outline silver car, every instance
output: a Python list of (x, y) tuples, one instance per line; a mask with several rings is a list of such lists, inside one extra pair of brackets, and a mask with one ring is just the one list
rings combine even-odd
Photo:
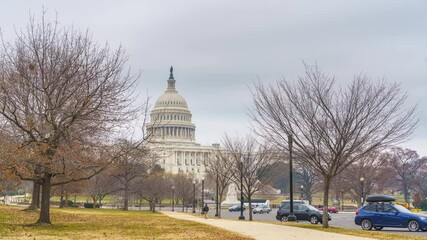
[(271, 208), (268, 206), (264, 205), (260, 205), (256, 207), (251, 211), (255, 214), (258, 213), (262, 214), (265, 213), (269, 213), (271, 212)]

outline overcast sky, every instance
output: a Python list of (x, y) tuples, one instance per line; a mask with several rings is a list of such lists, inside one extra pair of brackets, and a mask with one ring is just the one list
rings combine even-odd
[(48, 11), (48, 18), (53, 19), (56, 13), (62, 26), (72, 26), (82, 30), (89, 29), (96, 41), (103, 43), (107, 41), (115, 48), (120, 44), (126, 49), (130, 58), (129, 63), (134, 71), (143, 70), (139, 86), (140, 94), (152, 96), (152, 103), (164, 92), (169, 74), (169, 67), (173, 64), (177, 90), (186, 99), (193, 116), (193, 121), (196, 125), (196, 141), (207, 146), (219, 141), (224, 133), (245, 135), (248, 131), (249, 119), (246, 112), (252, 100), (248, 86), (259, 78), (263, 82), (274, 82), (284, 78), (293, 79), (304, 73), (302, 60), (310, 64), (317, 62), (322, 70), (336, 76), (339, 83), (344, 84), (361, 72), (371, 76), (373, 80), (384, 77), (389, 81), (398, 81), (409, 95), (408, 104), (418, 104), (418, 111), (422, 117), (414, 137), (403, 146), (419, 151), (420, 156), (427, 156), (427, 1), (406, 0), (398, 1), (389, 0), (379, 1), (372, 0), (298, 1), (199, 0), (155, 1), (104, 1), (33, 1), (16, 0), (3, 3), (0, 9), (0, 25), (4, 38), (13, 39), (15, 30), (25, 27), (30, 12), (39, 18), (43, 5)]

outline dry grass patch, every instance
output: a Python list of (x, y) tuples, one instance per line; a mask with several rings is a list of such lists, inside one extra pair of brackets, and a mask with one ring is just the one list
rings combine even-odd
[(204, 239), (220, 239), (243, 240), (252, 239), (242, 235), (199, 223), (170, 218), (162, 214), (145, 211), (129, 211), (98, 209), (52, 209), (51, 215), (52, 225), (37, 225), (33, 224), (38, 218), (38, 212), (25, 211), (21, 208), (0, 206), (0, 239)]

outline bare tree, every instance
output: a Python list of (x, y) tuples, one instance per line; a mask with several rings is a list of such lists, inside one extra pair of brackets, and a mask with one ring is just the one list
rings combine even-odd
[(323, 226), (328, 228), (327, 213), (329, 191), (333, 178), (354, 162), (376, 150), (396, 144), (408, 139), (411, 135), (418, 121), (413, 107), (406, 111), (404, 107), (406, 96), (401, 90), (397, 83), (389, 84), (384, 81), (373, 81), (366, 76), (357, 75), (348, 87), (342, 88), (336, 86), (334, 77), (323, 73), (315, 66), (306, 66), (306, 74), (295, 82), (284, 80), (272, 85), (256, 84), (252, 92), (253, 96), (253, 105), (250, 111), (250, 116), (255, 122), (254, 131), (268, 142), (274, 143), (279, 149), (288, 150), (288, 139), (293, 139), (295, 153), (322, 176), (324, 185), (323, 194), (324, 204)]
[(386, 163), (385, 154), (380, 153), (375, 151), (353, 163), (347, 168), (340, 173), (335, 181), (337, 186), (336, 191), (343, 191), (346, 193), (351, 195), (352, 199), (357, 202), (358, 206), (362, 206), (362, 199), (366, 199), (366, 196), (374, 192), (381, 191), (379, 190), (383, 189), (378, 187), (378, 183), (381, 182), (384, 177), (383, 174), (385, 173), (389, 174), (388, 168)]
[(315, 192), (319, 191), (319, 174), (309, 165), (304, 161), (297, 161), (295, 174), (297, 181), (298, 182), (304, 187), (300, 190), (302, 190), (302, 194), (304, 199), (309, 201), (310, 205), (312, 201), (312, 196)]
[(265, 186), (271, 183), (273, 177), (276, 173), (276, 169), (271, 167), (273, 163), (279, 160), (274, 150), (266, 145), (258, 144), (253, 137), (249, 136), (245, 138), (237, 138), (233, 139), (225, 135), (223, 142), (224, 147), (228, 152), (228, 165), (232, 170), (233, 181), (236, 183), (239, 191), (243, 192), (243, 196), (248, 199), (249, 207), (249, 220), (252, 221), (252, 198), (255, 193), (259, 191)]
[(106, 170), (96, 175), (90, 179), (86, 181), (86, 186), (84, 186), (85, 193), (89, 195), (92, 198), (94, 209), (97, 204), (101, 205), (102, 204), (102, 200), (107, 196), (115, 193), (119, 191), (120, 187), (117, 180), (110, 172), (112, 170)]
[(176, 199), (180, 200), (182, 204), (182, 210), (184, 213), (184, 208), (190, 204), (192, 204), (193, 194), (193, 188), (192, 179), (188, 176), (181, 173), (179, 173), (173, 177), (173, 185), (175, 188), (175, 195)]
[(415, 188), (417, 174), (420, 172), (421, 168), (427, 164), (427, 159), (419, 157), (416, 151), (408, 149), (396, 148), (392, 148), (387, 157), (388, 164), (391, 168), (392, 173), (391, 176), (394, 176), (394, 180), (399, 184), (400, 189), (403, 193), (405, 200), (405, 202), (409, 204), (409, 190)]
[(427, 178), (425, 177), (427, 174), (427, 165), (426, 165), (422, 167), (415, 178), (415, 191), (419, 193), (421, 193), (420, 194), (422, 198), (423, 199), (427, 198)]
[(118, 157), (114, 159), (111, 172), (114, 177), (118, 180), (120, 188), (118, 188), (122, 191), (124, 198), (124, 203), (123, 210), (128, 210), (129, 201), (129, 197), (132, 191), (132, 182), (138, 178), (146, 175), (149, 170), (155, 165), (155, 158), (150, 155), (150, 150), (143, 145), (137, 145), (139, 143), (121, 139), (118, 146), (122, 154)]
[(171, 185), (170, 178), (167, 178), (164, 171), (158, 171), (152, 172), (147, 176), (139, 178), (134, 184), (133, 191), (140, 199), (144, 199), (149, 202), (150, 211), (155, 212), (156, 210), (156, 204), (161, 204), (162, 200), (170, 196), (170, 189)]
[(11, 42), (2, 41), (0, 52), (0, 115), (3, 121), (8, 122), (8, 133), (19, 147), (13, 161), (7, 161), (9, 165), (21, 179), (33, 181), (42, 186), (42, 193), (40, 217), (38, 223), (50, 224), (50, 187), (89, 178), (106, 167), (108, 163), (102, 155), (109, 151), (108, 145), (115, 136), (114, 131), (135, 117), (132, 105), (134, 99), (133, 94), (136, 78), (125, 70), (127, 58), (122, 48), (113, 51), (107, 46), (101, 47), (93, 41), (89, 33), (59, 27), (58, 23), (46, 21), (44, 12), (42, 19), (38, 22), (31, 17), (26, 29), (18, 32), (15, 40)]
[(233, 169), (230, 168), (228, 159), (229, 157), (227, 152), (219, 148), (214, 148), (210, 160), (205, 162), (206, 169), (207, 173), (207, 177), (213, 182), (215, 183), (215, 188), (217, 188), (218, 200), (219, 207), (218, 208), (218, 217), (221, 218), (221, 203), (226, 190), (228, 186), (232, 181), (232, 173)]

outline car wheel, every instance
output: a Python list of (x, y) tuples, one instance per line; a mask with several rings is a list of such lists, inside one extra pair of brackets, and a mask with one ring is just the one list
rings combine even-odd
[(427, 227), (426, 229), (421, 229), (421, 231), (426, 232), (427, 231)]
[(384, 227), (377, 226), (373, 228), (376, 230), (382, 230), (383, 228)]
[(282, 216), (280, 219), (281, 222), (287, 222), (287, 217), (286, 216)]
[(370, 220), (368, 219), (363, 219), (361, 223), (361, 228), (364, 230), (371, 230), (372, 228), (372, 224)]
[(410, 220), (408, 223), (408, 227), (409, 231), (414, 232), (418, 231), (420, 228), (418, 221), (414, 220)]
[(318, 224), (319, 220), (320, 219), (316, 216), (314, 215), (310, 217), (310, 223), (313, 224)]

